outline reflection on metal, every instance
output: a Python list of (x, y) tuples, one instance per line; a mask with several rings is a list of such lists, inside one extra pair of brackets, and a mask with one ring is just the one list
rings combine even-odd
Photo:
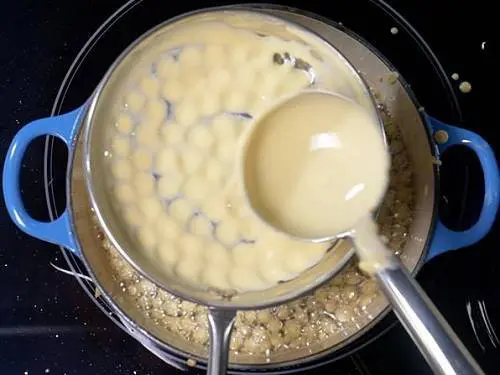
[(500, 344), (499, 340), (496, 334), (493, 326), (489, 318), (484, 300), (481, 301), (477, 300), (481, 315), (485, 324), (487, 333), (490, 340), (492, 344), (495, 348), (497, 348), (497, 344)]
[(70, 333), (73, 334), (81, 334), (86, 331), (93, 330), (98, 330), (98, 328), (92, 328), (86, 329), (80, 325), (73, 325), (71, 326), (26, 326), (4, 327), (0, 327), (0, 337), (11, 336), (22, 336), (45, 335), (50, 335), (54, 334), (56, 338), (60, 334), (66, 334)]
[(476, 306), (476, 304), (471, 304), (471, 301), (467, 301), (466, 308), (470, 323), (477, 341), (482, 350), (486, 352), (486, 345), (481, 341), (480, 336), (487, 336), (493, 348), (497, 349), (500, 345), (500, 341), (497, 335), (494, 327), (489, 317), (485, 302), (484, 300), (477, 300), (477, 306), (479, 313), (475, 313), (477, 319), (474, 320), (472, 308)]
[(77, 271), (72, 271), (64, 269), (55, 265), (51, 262), (50, 261), (50, 265), (58, 271), (63, 273), (66, 274), (74, 276), (80, 278), (82, 278), (93, 283), (94, 281), (92, 278), (84, 274), (76, 272)]
[(481, 341), (477, 332), (476, 327), (474, 321), (472, 317), (472, 310), (470, 301), (467, 301), (466, 306), (466, 308), (469, 320), (471, 324), (471, 326), (477, 341), (482, 350), (485, 351), (485, 348)]

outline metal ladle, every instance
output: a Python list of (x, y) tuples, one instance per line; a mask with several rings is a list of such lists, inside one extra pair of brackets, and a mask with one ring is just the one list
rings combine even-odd
[[(360, 267), (365, 259), (370, 259), (369, 273), (378, 283), (392, 306), (395, 313), (419, 349), (434, 372), (440, 374), (483, 374), (483, 372), (449, 325), (422, 289), (398, 259), (386, 247), (376, 233), (375, 224), (367, 211), (367, 220), (361, 220), (361, 226), (344, 231), (340, 234), (318, 238), (303, 238), (283, 228), (268, 216), (269, 212), (264, 211), (254, 195), (248, 193), (250, 184), (255, 181), (248, 178), (242, 166), (241, 180), (248, 202), (256, 214), (267, 224), (293, 238), (316, 243), (329, 242), (342, 238), (347, 238), (351, 240), (361, 261)], [(255, 121), (248, 130), (244, 143), (241, 147), (241, 155), (242, 165), (248, 165), (252, 162), (249, 150), (251, 145), (259, 137), (252, 137), (253, 132), (261, 123), (266, 114)], [(279, 111), (288, 99), (275, 106), (267, 113)], [(372, 237), (365, 241), (367, 235)], [(338, 97), (338, 94), (330, 93)], [(364, 246), (368, 242), (370, 246)]]

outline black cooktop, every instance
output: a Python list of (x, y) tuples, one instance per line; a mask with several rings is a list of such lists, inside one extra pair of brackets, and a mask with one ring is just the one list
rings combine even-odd
[[(74, 277), (57, 271), (54, 266), (68, 268), (60, 249), (27, 236), (13, 225), (2, 203), (0, 210), (0, 374), (168, 374), (177, 372), (158, 359), (120, 329), (89, 299)], [(13, 135), (27, 122), (50, 114), (62, 82), (75, 57), (94, 32), (125, 1), (109, 0), (105, 2), (48, 0), (41, 2), (18, 0), (9, 2), (0, 13), (0, 83), (1, 163)], [(406, 52), (403, 46), (384, 51), (392, 61), (400, 59), (406, 66), (405, 75), (410, 82), (420, 81), (415, 90), (435, 116), (478, 132), (500, 153), (500, 141), (495, 132), (499, 96), (498, 60), (494, 57), (498, 47), (493, 6), (486, 0), (465, 3), (452, 1), (426, 2), (415, 0), (392, 0), (391, 4), (421, 33), (441, 62), (447, 74), (457, 73), (472, 83), (473, 91), (465, 96), (453, 85), (458, 102), (441, 98), (431, 89), (425, 93), (426, 75), (422, 74), (420, 63), (404, 61)], [(418, 277), (421, 283), (486, 372), (490, 374), (500, 373), (500, 331), (500, 295), (498, 284), (500, 267), (498, 224), (482, 242), (468, 248), (441, 255), (425, 265)], [(351, 355), (328, 365), (325, 370), (332, 374), (430, 374), (429, 368), (398, 323), (378, 339)], [(444, 218), (452, 228), (463, 228), (475, 220), (482, 193), (481, 177), (476, 160), (463, 150), (456, 150), (445, 156), (455, 161), (443, 171), (443, 200), (441, 207)], [(27, 207), (37, 219), (49, 219), (43, 185), (44, 140), (33, 143), (24, 161), (21, 182)], [(101, 47), (85, 67), (89, 82), (80, 81), (63, 105), (63, 111), (83, 102), (116, 54), (131, 40), (130, 30), (124, 29), (114, 35), (116, 43), (107, 42), (108, 52)], [(154, 16), (160, 21), (188, 10), (225, 3), (184, 1), (180, 4), (156, 1), (159, 10)], [(305, 9), (339, 21), (331, 3), (293, 1), (280, 3)], [(355, 30), (379, 22), (368, 12), (361, 12), (350, 27)], [(135, 20), (138, 30), (146, 31), (151, 20), (139, 15)], [(379, 33), (392, 37), (389, 29), (382, 28)], [(61, 165), (65, 165), (65, 155), (60, 155)], [(148, 0), (149, 13), (154, 1)], [(138, 0), (138, 8), (147, 6)]]

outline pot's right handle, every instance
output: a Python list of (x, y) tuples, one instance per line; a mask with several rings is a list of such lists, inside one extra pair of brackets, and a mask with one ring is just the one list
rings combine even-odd
[(19, 183), (22, 160), (28, 146), (37, 136), (52, 135), (62, 139), (70, 150), (70, 154), (73, 147), (72, 141), (79, 126), (78, 120), (82, 107), (65, 114), (36, 120), (24, 126), (14, 137), (8, 150), (3, 169), (3, 193), (6, 207), (11, 218), (18, 227), (26, 233), (42, 240), (62, 246), (78, 254), (78, 250), (71, 229), (68, 211), (67, 207), (62, 215), (52, 222), (42, 222), (31, 217), (26, 210), (22, 200)]
[(456, 145), (466, 146), (475, 152), (480, 162), (483, 171), (484, 179), (484, 190), (485, 192), (483, 204), (479, 218), (475, 224), (467, 230), (461, 231), (454, 231), (447, 228), (438, 217), (433, 238), (427, 258), (428, 260), (435, 256), (447, 251), (469, 246), (481, 240), (489, 231), (494, 223), (497, 213), (499, 205), (500, 177), (498, 165), (493, 151), (487, 142), (479, 135), (470, 131), (445, 124), (433, 117), (427, 116), (427, 119), (431, 126), (433, 131), (433, 136), (436, 142), (440, 155), (450, 147)]

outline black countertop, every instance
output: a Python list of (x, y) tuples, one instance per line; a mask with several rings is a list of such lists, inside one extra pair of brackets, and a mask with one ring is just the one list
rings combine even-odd
[[(73, 277), (57, 271), (52, 265), (68, 268), (58, 248), (24, 235), (10, 220), (4, 207), (0, 207), (0, 374), (163, 374), (176, 372), (159, 360), (112, 323), (91, 301)], [(49, 115), (59, 86), (76, 54), (99, 25), (124, 2), (115, 0), (101, 2), (85, 0), (72, 1), (50, 0), (41, 2), (18, 0), (5, 3), (0, 14), (0, 125), (0, 152), (2, 164), (11, 139), (21, 126), (31, 120)], [(449, 74), (456, 72), (472, 83), (473, 89), (469, 95), (459, 95), (463, 126), (480, 133), (500, 152), (500, 144), (496, 129), (499, 96), (498, 61), (494, 57), (499, 43), (494, 38), (496, 27), (493, 6), (486, 0), (465, 3), (448, 1), (435, 2), (412, 0), (390, 2), (420, 31), (437, 54)], [(477, 245), (438, 257), (424, 267), (419, 276), (420, 281), (473, 354), (488, 373), (500, 373), (498, 357), (500, 343), (493, 330), (500, 325), (500, 296), (498, 285), (500, 258), (498, 253), (498, 223), (493, 232)], [(354, 374), (382, 374), (393, 373), (430, 374), (429, 369), (399, 325), (356, 354), (328, 367), (329, 373)], [(23, 165), (22, 185), (27, 207), (37, 218), (48, 218), (43, 187), (42, 165), (43, 141), (33, 143)], [(478, 177), (473, 159), (460, 155), (455, 166), (443, 174), (469, 176), (473, 192)], [(165, 14), (165, 19), (182, 11), (216, 4), (187, 2), (190, 5), (172, 5), (172, 14)], [(290, 1), (288, 4), (320, 13), (325, 6)], [(443, 187), (452, 199), (460, 196), (455, 185)], [(468, 308), (475, 324), (476, 335), (473, 330), (467, 312)], [(491, 328), (483, 318), (486, 305)], [(470, 199), (468, 205), (477, 206), (477, 199)], [(444, 110), (444, 120), (460, 121), (456, 118), (448, 118)], [(458, 215), (461, 222), (467, 221), (467, 215)], [(370, 14), (359, 14), (369, 22)]]

